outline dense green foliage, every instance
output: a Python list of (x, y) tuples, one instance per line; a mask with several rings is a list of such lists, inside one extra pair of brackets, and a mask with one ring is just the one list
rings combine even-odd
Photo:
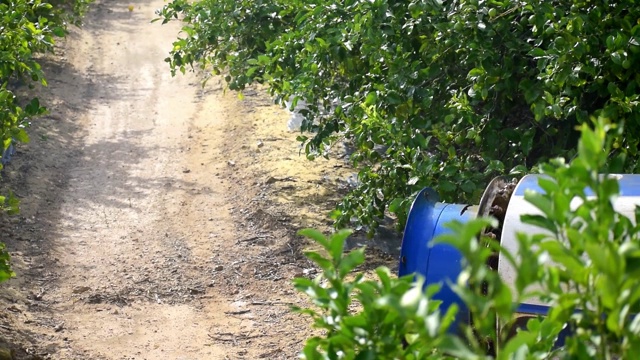
[(425, 186), (435, 187), (445, 201), (476, 201), (490, 178), (504, 173), (520, 174), (535, 170), (537, 164), (557, 156), (572, 158), (577, 138), (575, 126), (584, 122), (590, 114), (603, 114), (614, 122), (628, 118), (626, 134), (615, 140), (610, 159), (620, 171), (631, 172), (638, 170), (639, 121), (637, 68), (640, 64), (640, 9), (634, 1), (468, 0), (442, 2), (434, 0), (196, 0), (174, 0), (158, 12), (164, 22), (180, 18), (185, 22), (182, 37), (176, 40), (168, 61), (175, 73), (196, 65), (215, 74), (224, 73), (230, 89), (240, 90), (252, 82), (266, 83), (277, 99), (300, 98), (311, 104), (300, 140), (304, 142), (308, 157), (325, 156), (333, 143), (347, 139), (355, 148), (350, 158), (359, 171), (360, 185), (344, 199), (336, 213), (338, 225), (344, 225), (355, 215), (362, 223), (375, 226), (386, 210), (397, 213), (402, 224), (412, 195)]
[[(55, 37), (66, 36), (68, 23), (78, 23), (90, 0), (59, 1), (25, 0), (0, 0), (0, 133), (2, 144), (0, 154), (9, 149), (14, 141), (23, 142), (30, 141), (26, 131), (31, 119), (46, 112), (37, 98), (26, 99), (18, 98), (15, 92), (15, 84), (35, 82), (46, 85), (44, 74), (36, 55), (54, 51)], [(12, 274), (8, 265), (9, 256), (0, 242), (0, 281), (8, 279)], [(0, 196), (0, 210), (12, 213), (18, 212), (16, 197), (10, 196)]]
[[(5, 150), (14, 141), (26, 142), (29, 138), (25, 131), (31, 118), (42, 114), (47, 110), (39, 104), (38, 98), (33, 98), (28, 101), (17, 98), (15, 93), (12, 89), (12, 85), (20, 81), (25, 82), (34, 81), (46, 86), (46, 81), (36, 55), (40, 53), (45, 53), (54, 51), (55, 37), (64, 37), (69, 22), (76, 23), (90, 1), (86, 0), (78, 0), (71, 2), (56, 1), (52, 2), (37, 0), (0, 1), (0, 131)], [(26, 102), (26, 106), (20, 105)]]
[[(561, 158), (540, 167), (548, 177), (540, 177), (539, 184), (544, 193), (528, 192), (524, 196), (538, 211), (538, 215), (528, 214), (521, 217), (522, 221), (539, 228), (540, 234), (518, 234), (519, 253), (509, 253), (492, 239), (481, 237), (484, 227), (497, 225), (494, 219), (476, 219), (464, 224), (450, 223), (451, 233), (439, 237), (434, 241), (454, 245), (465, 257), (464, 265), (454, 289), (470, 310), (474, 327), (464, 323), (458, 332), (447, 332), (457, 309), (452, 307), (444, 314), (432, 297), (438, 290), (438, 284), (430, 285), (424, 292), (421, 280), (412, 284), (412, 276), (394, 279), (384, 267), (377, 270), (378, 279), (367, 279), (360, 273), (350, 273), (364, 261), (362, 248), (343, 255), (344, 240), (350, 232), (343, 230), (327, 238), (315, 231), (305, 230), (301, 232), (324, 247), (325, 255), (311, 251), (306, 255), (324, 271), (316, 279), (298, 278), (295, 287), (311, 299), (316, 307), (296, 310), (312, 316), (315, 327), (324, 330), (308, 340), (302, 352), (305, 359), (557, 359), (637, 359), (640, 355), (640, 288), (636, 285), (640, 272), (640, 213), (640, 206), (636, 206), (634, 219), (628, 218), (614, 209), (613, 202), (619, 191), (617, 178), (599, 174), (606, 166), (608, 153), (621, 134), (621, 128), (609, 125), (602, 121), (593, 130), (583, 127), (577, 156), (569, 165)], [(540, 298), (551, 307), (546, 317), (528, 319), (526, 323), (514, 323), (516, 305), (529, 298)], [(487, 268), (487, 259), (497, 250), (516, 268), (515, 283), (511, 287), (494, 271)], [(554, 347), (560, 332), (567, 327), (571, 330), (562, 346)], [(592, 189), (593, 195), (587, 196), (586, 188)]]

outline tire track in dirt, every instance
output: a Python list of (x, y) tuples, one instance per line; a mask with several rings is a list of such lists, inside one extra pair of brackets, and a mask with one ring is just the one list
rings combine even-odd
[(80, 87), (86, 108), (79, 117), (86, 130), (82, 140), (82, 156), (68, 174), (68, 187), (55, 230), (59, 235), (52, 241), (60, 275), (44, 298), (50, 299), (51, 310), (61, 321), (71, 351), (109, 358), (183, 359), (222, 358), (227, 351), (216, 345), (207, 346), (210, 326), (223, 325), (224, 312), (204, 312), (201, 304), (193, 301), (206, 292), (206, 275), (210, 265), (202, 255), (208, 252), (208, 244), (199, 238), (200, 232), (192, 233), (180, 226), (183, 219), (192, 215), (178, 211), (189, 198), (207, 195), (211, 207), (224, 207), (219, 189), (206, 188), (188, 178), (184, 169), (185, 153), (184, 143), (188, 126), (186, 118), (202, 115), (196, 87), (188, 83), (189, 78), (171, 78), (162, 60), (176, 31), (175, 27), (150, 26), (148, 20), (162, 3), (134, 3), (136, 9), (129, 13), (126, 2), (100, 2), (86, 21), (87, 27), (68, 43), (69, 61), (88, 81)]

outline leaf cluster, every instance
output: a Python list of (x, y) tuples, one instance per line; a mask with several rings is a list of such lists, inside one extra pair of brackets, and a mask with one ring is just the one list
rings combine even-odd
[(373, 231), (387, 210), (397, 215), (400, 225), (404, 224), (412, 196), (425, 186), (436, 188), (444, 201), (477, 201), (489, 179), (507, 173), (518, 175), (537, 170), (537, 165), (555, 157), (573, 158), (578, 137), (574, 127), (588, 120), (588, 114), (602, 115), (616, 122), (628, 118), (626, 135), (615, 138), (609, 159), (621, 171), (634, 172), (638, 167), (638, 87), (637, 66), (640, 62), (640, 10), (633, 1), (475, 0), (450, 1), (422, 0), (277, 0), (273, 1), (225, 0), (173, 0), (157, 13), (164, 22), (180, 18), (184, 23), (183, 32), (167, 59), (173, 71), (197, 67), (215, 74), (224, 72), (230, 89), (240, 90), (252, 82), (266, 83), (278, 100), (303, 99), (308, 105), (299, 139), (304, 143), (307, 158), (326, 156), (335, 141), (348, 141), (354, 150), (350, 158), (359, 173), (359, 186), (344, 198), (334, 215), (338, 226), (347, 225), (354, 216)]
[(315, 230), (307, 229), (300, 232), (322, 246), (324, 253), (310, 251), (304, 254), (322, 270), (322, 275), (314, 279), (298, 278), (293, 281), (297, 290), (307, 295), (320, 310), (295, 308), (294, 310), (310, 316), (315, 327), (324, 330), (323, 335), (308, 339), (301, 355), (306, 359), (387, 359), (394, 358), (411, 359), (428, 358), (434, 351), (429, 345), (435, 343), (439, 344), (447, 341), (446, 330), (454, 318), (455, 308), (443, 316), (438, 311), (439, 302), (428, 298), (438, 291), (439, 285), (429, 286), (424, 294), (422, 280), (412, 284), (411, 276), (398, 279), (392, 276), (388, 268), (382, 267), (376, 270), (377, 279), (366, 279), (363, 274), (349, 275), (353, 270), (364, 262), (364, 249), (358, 249), (343, 255), (345, 239), (352, 233), (348, 230), (341, 230), (327, 238)]

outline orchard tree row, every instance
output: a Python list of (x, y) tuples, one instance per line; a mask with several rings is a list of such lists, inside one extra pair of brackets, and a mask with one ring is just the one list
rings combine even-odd
[[(47, 84), (37, 55), (54, 51), (55, 37), (65, 37), (69, 23), (77, 25), (90, 0), (55, 0), (51, 1), (33, 0), (0, 0), (0, 132), (2, 144), (0, 152), (4, 163), (12, 147), (14, 142), (28, 142), (29, 138), (25, 130), (32, 119), (45, 113), (46, 109), (42, 106), (37, 98), (28, 96), (28, 91), (20, 91), (21, 97), (17, 95), (16, 88), (24, 89), (27, 84), (30, 90), (35, 83)], [(4, 249), (4, 244), (0, 243), (0, 281), (6, 280), (13, 275), (8, 265), (9, 256)], [(17, 201), (11, 194), (7, 196), (0, 196), (0, 211), (14, 213), (18, 212)]]
[(412, 196), (424, 186), (434, 187), (444, 201), (475, 202), (493, 176), (508, 174), (516, 176), (537, 170), (540, 163), (555, 157), (573, 158), (579, 135), (575, 128), (593, 116), (603, 116), (616, 125), (626, 119), (625, 132), (615, 138), (606, 164), (614, 171), (634, 172), (638, 170), (639, 119), (640, 9), (634, 1), (584, 0), (561, 1), (543, 0), (340, 0), (174, 0), (157, 13), (164, 22), (178, 19), (185, 22), (168, 60), (174, 73), (198, 67), (213, 75), (223, 73), (230, 89), (241, 90), (253, 83), (264, 83), (279, 102), (303, 100), (309, 105), (299, 138), (309, 159), (328, 155), (332, 144), (345, 140), (356, 148), (350, 158), (358, 173), (359, 185), (344, 198), (334, 214), (338, 226), (345, 226), (354, 216), (372, 232), (387, 210), (397, 215), (400, 225), (404, 224)]

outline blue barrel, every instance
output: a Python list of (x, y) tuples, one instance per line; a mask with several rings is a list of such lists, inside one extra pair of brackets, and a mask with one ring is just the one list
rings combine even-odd
[(469, 322), (468, 310), (462, 301), (451, 289), (446, 283), (451, 282), (455, 283), (462, 268), (462, 256), (458, 250), (448, 244), (439, 244), (433, 247), (432, 240), (439, 235), (450, 231), (442, 225), (453, 220), (464, 222), (476, 217), (476, 209), (465, 205), (440, 203), (433, 189), (426, 188), (421, 191), (414, 201), (410, 210), (403, 238), (400, 257), (399, 275), (418, 274), (424, 277), (426, 285), (440, 283), (444, 286), (433, 298), (442, 301), (442, 313), (446, 311), (451, 304), (457, 304), (459, 309), (457, 318), (450, 331), (455, 331), (461, 322)]

